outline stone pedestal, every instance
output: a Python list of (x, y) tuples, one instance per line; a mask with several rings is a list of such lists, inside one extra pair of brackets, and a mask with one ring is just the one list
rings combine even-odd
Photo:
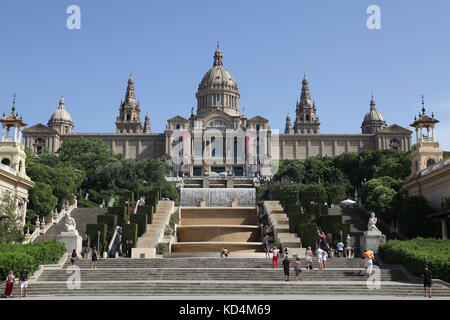
[(238, 207), (238, 203), (235, 199), (233, 202), (232, 200), (232, 205), (230, 206), (234, 207)]
[(369, 249), (370, 249), (375, 253), (379, 252), (378, 251), (379, 245), (386, 242), (386, 236), (384, 235), (379, 231), (366, 231), (360, 238), (360, 246), (361, 250), (365, 251)]
[(78, 233), (78, 231), (74, 230), (76, 231), (66, 232), (61, 232), (61, 234), (57, 237), (57, 241), (58, 241), (65, 244), (67, 252), (71, 253), (74, 248), (79, 256), (81, 255), (82, 247), (82, 238)]

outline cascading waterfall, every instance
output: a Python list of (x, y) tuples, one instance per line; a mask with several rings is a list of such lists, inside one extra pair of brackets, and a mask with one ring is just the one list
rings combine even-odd
[(233, 201), (237, 201), (238, 206), (244, 207), (251, 207), (256, 206), (256, 189), (252, 188), (181, 188), (181, 205), (187, 207), (197, 207), (201, 201), (205, 200), (208, 207), (231, 207)]

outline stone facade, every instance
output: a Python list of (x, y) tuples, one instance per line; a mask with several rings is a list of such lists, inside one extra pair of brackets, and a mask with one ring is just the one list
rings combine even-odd
[(387, 126), (372, 97), (369, 110), (363, 119), (361, 134), (319, 134), (320, 124), (315, 103), (311, 100), (308, 79), (304, 76), (299, 100), (296, 104), (296, 114), (293, 126), (288, 114), (284, 133), (280, 134), (270, 128), (268, 120), (260, 116), (247, 118), (244, 110), (240, 111), (239, 105), (240, 93), (236, 82), (229, 71), (223, 66), (223, 54), (218, 45), (213, 58), (213, 66), (205, 74), (200, 83), (196, 94), (197, 104), (196, 113), (192, 107), (190, 117), (175, 116), (167, 120), (167, 125), (164, 133), (151, 133), (149, 115), (147, 114), (142, 127), (140, 116), (140, 104), (136, 99), (133, 77), (130, 75), (124, 101), (121, 100), (115, 133), (73, 133), (73, 124), (61, 98), (58, 110), (54, 113), (47, 126), (39, 124), (24, 130), (24, 144), (36, 153), (46, 148), (51, 152), (56, 152), (65, 140), (81, 137), (103, 140), (116, 153), (122, 154), (127, 158), (139, 159), (164, 157), (177, 167), (177, 171), (194, 176), (217, 174), (223, 172), (237, 176), (244, 175), (272, 175), (267, 164), (272, 159), (303, 159), (313, 156), (328, 156), (333, 157), (346, 152), (360, 152), (365, 150), (393, 149), (406, 151), (411, 149), (411, 131), (395, 124)]

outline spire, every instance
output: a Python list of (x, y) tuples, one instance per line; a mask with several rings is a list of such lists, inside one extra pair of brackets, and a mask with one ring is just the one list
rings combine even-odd
[(65, 103), (64, 96), (65, 95), (61, 94), (61, 97), (59, 101), (59, 108), (57, 109), (64, 109)]
[(424, 116), (425, 112), (424, 99), (424, 95), (422, 95), (422, 113)]
[(134, 80), (131, 73), (130, 72), (130, 76), (128, 80), (128, 84), (126, 92), (125, 101), (126, 102), (130, 102), (130, 99), (134, 100), (134, 102), (136, 102), (135, 99), (136, 99), (135, 97), (134, 84)]
[(214, 55), (214, 61), (213, 66), (221, 66), (223, 65), (222, 58), (222, 53), (220, 49), (219, 42), (218, 40), (217, 44), (217, 48)]
[(16, 98), (16, 94), (13, 94), (13, 100), (12, 113), (14, 113), (16, 109), (15, 108)]
[(293, 132), (293, 131), (291, 123), (291, 119), (289, 113), (288, 113), (286, 118), (285, 129), (284, 133), (287, 134), (292, 134)]
[(143, 134), (144, 133), (151, 133), (150, 122), (150, 118), (148, 113), (146, 113), (144, 124)]
[(308, 83), (308, 81), (306, 77), (306, 74), (304, 74), (304, 77), (302, 81), (302, 87), (301, 92), (300, 103), (305, 100), (309, 102), (311, 99)]
[(370, 103), (370, 110), (375, 110), (376, 108), (376, 104), (373, 96), (373, 92), (372, 95)]

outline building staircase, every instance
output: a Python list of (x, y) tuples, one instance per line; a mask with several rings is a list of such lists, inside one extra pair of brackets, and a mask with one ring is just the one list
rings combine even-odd
[[(362, 259), (332, 258), (327, 261), (328, 269), (322, 270), (317, 269), (317, 260), (313, 260), (314, 270), (303, 270), (300, 282), (295, 281), (295, 274), (291, 270), (291, 282), (284, 281), (283, 267), (276, 269), (272, 268), (272, 259), (260, 258), (165, 258), (143, 259), (117, 258), (119, 259), (99, 259), (96, 270), (90, 269), (90, 259), (80, 259), (77, 264), (80, 268), (81, 289), (69, 290), (67, 284), (68, 276), (67, 269), (71, 264), (69, 260), (60, 268), (45, 267), (37, 279), (29, 281), (28, 292), (29, 297), (96, 296), (202, 296), (208, 299), (212, 296), (253, 296), (278, 296), (282, 299), (286, 295), (323, 295), (339, 297), (352, 296), (413, 297), (418, 298), (423, 297), (423, 286), (420, 281), (410, 281), (401, 269), (387, 268), (377, 271), (380, 288), (374, 288), (368, 285)], [(433, 289), (433, 297), (450, 297), (450, 289), (448, 284), (434, 280)], [(301, 259), (302, 265), (305, 266), (305, 260)]]
[(279, 201), (264, 201), (264, 211), (268, 216), (268, 220), (273, 229), (275, 241), (281, 243), (282, 247), (288, 247), (291, 255), (295, 255), (300, 257), (304, 257), (305, 250), (301, 248), (301, 240), (296, 233), (290, 233), (289, 224), (289, 219), (287, 215), (284, 211)]
[(138, 239), (136, 247), (132, 248), (131, 255), (132, 258), (154, 258), (156, 255), (156, 248), (159, 242), (161, 242), (164, 236), (164, 232), (165, 226), (169, 223), (170, 217), (175, 211), (174, 201), (158, 201), (154, 215), (153, 213), (152, 223), (147, 225), (147, 231), (142, 235)]

